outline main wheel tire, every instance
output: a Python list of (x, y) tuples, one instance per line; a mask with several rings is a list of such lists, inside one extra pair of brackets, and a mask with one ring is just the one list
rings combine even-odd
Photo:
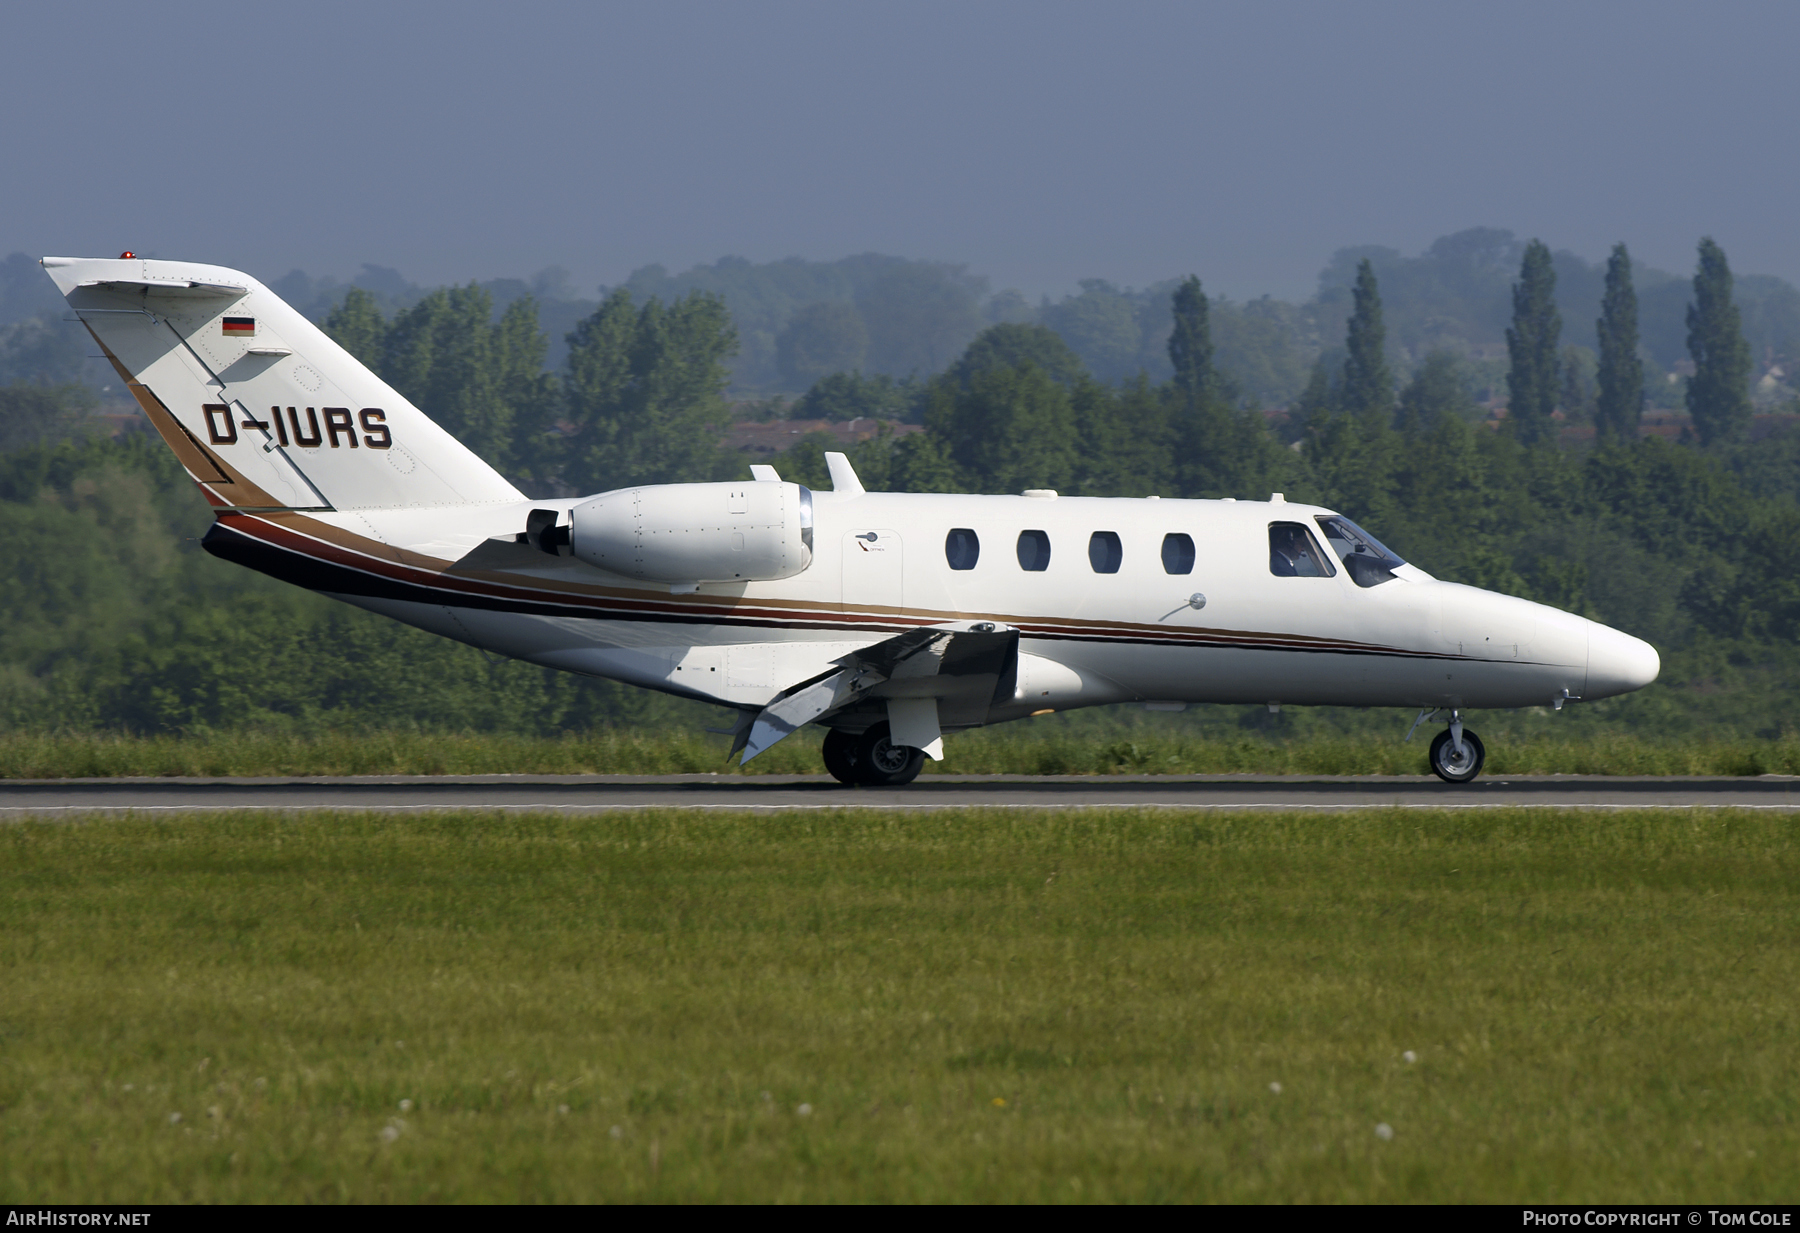
[(1464, 729), (1462, 736), (1464, 755), (1459, 758), (1453, 746), (1450, 731), (1441, 732), (1431, 743), (1428, 763), (1433, 773), (1448, 783), (1461, 784), (1471, 781), (1480, 773), (1485, 761), (1485, 749), (1479, 738), (1471, 731)]
[(822, 744), (821, 752), (825, 767), (830, 775), (839, 782), (848, 786), (854, 786), (859, 782), (856, 772), (859, 741), (857, 737), (837, 729), (829, 729)]
[(858, 784), (874, 787), (897, 787), (911, 782), (921, 771), (925, 757), (923, 750), (891, 743), (889, 724), (881, 723), (868, 728), (858, 743), (854, 768)]

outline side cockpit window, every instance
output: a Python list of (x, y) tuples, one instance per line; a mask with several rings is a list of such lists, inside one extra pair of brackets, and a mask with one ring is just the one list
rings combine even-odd
[(1330, 577), (1335, 575), (1335, 569), (1320, 550), (1303, 524), (1288, 522), (1270, 523), (1269, 532), (1271, 573), (1279, 577)]
[(1372, 587), (1394, 579), (1393, 569), (1405, 563), (1402, 559), (1348, 519), (1336, 515), (1320, 516), (1317, 520), (1330, 548), (1343, 562), (1352, 580), (1360, 587)]

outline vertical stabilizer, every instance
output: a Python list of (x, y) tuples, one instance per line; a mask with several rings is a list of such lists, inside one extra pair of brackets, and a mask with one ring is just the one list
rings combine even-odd
[(216, 507), (265, 510), (385, 509), (522, 501), (522, 493), (262, 284), (235, 270), (183, 262), (45, 257), (42, 264), (102, 348), (164, 439)]

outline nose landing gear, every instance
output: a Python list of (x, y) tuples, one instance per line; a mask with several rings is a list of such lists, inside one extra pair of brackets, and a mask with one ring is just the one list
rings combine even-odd
[(909, 783), (920, 774), (926, 755), (922, 750), (892, 743), (888, 723), (878, 723), (857, 737), (833, 728), (827, 732), (821, 751), (827, 771), (841, 783), (851, 786), (896, 787)]
[(1429, 751), (1428, 761), (1433, 773), (1448, 783), (1461, 784), (1472, 780), (1480, 773), (1485, 761), (1485, 748), (1477, 735), (1464, 729), (1459, 711), (1453, 710), (1449, 728), (1433, 739)]
[[(1452, 709), (1449, 728), (1431, 741), (1428, 763), (1433, 773), (1448, 783), (1459, 784), (1473, 780), (1482, 770), (1485, 760), (1485, 749), (1479, 738), (1473, 733), (1464, 729), (1459, 710)], [(1409, 740), (1420, 724), (1437, 715), (1441, 708), (1426, 707), (1420, 711), (1405, 739)]]

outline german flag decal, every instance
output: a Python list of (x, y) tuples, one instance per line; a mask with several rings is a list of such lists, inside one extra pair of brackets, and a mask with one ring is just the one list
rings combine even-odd
[(223, 320), (223, 335), (255, 336), (255, 321), (254, 317), (238, 316), (225, 316)]

